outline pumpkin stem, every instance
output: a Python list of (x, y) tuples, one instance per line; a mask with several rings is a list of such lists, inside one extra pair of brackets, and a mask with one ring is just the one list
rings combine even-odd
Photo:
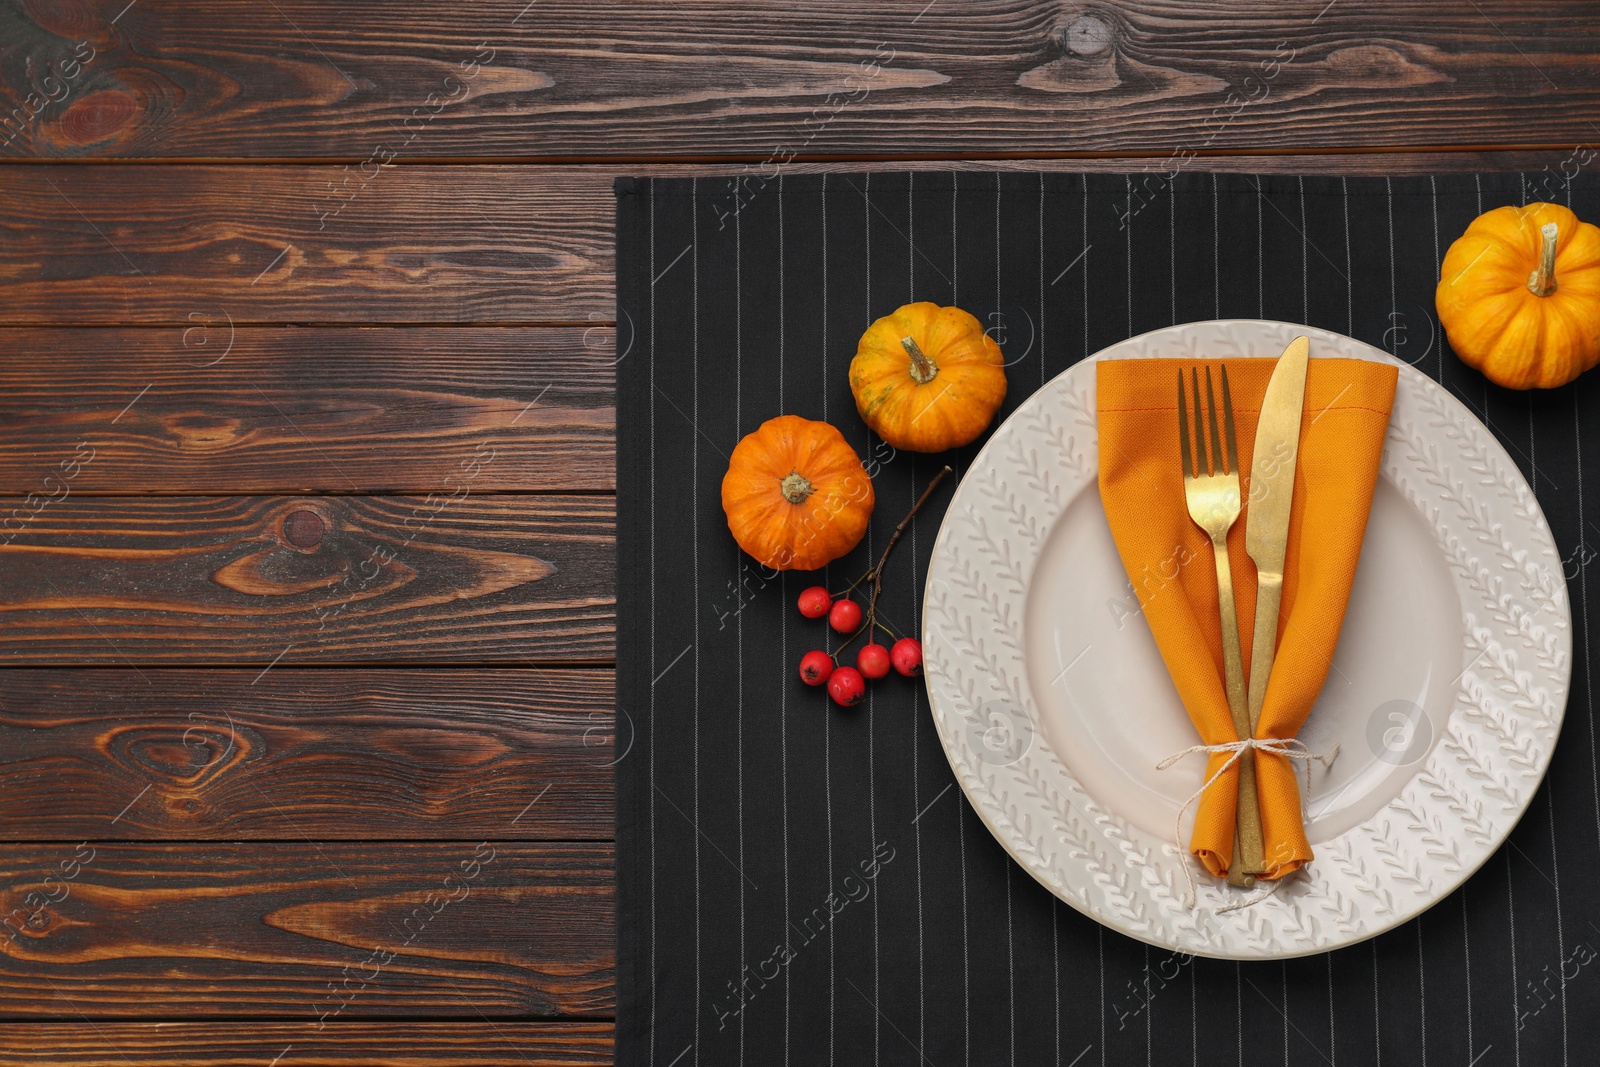
[(1557, 286), (1554, 274), (1558, 233), (1558, 224), (1548, 223), (1541, 227), (1541, 252), (1539, 267), (1530, 274), (1527, 285), (1528, 289), (1536, 295), (1541, 297), (1548, 296), (1556, 290)]
[(920, 348), (914, 339), (909, 335), (902, 338), (901, 342), (911, 361), (910, 375), (919, 384), (925, 384), (933, 379), (937, 375), (939, 368)]
[(815, 488), (810, 481), (797, 472), (793, 471), (780, 481), (780, 488), (783, 496), (790, 504), (799, 505), (815, 492)]

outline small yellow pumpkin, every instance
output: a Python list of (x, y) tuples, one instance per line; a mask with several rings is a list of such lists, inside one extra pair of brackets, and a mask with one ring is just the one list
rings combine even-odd
[(764, 566), (778, 570), (813, 570), (850, 552), (863, 538), (876, 501), (873, 486), (857, 454), (833, 425), (786, 414), (767, 421), (735, 446), (720, 491), (730, 531), (741, 548)]
[(872, 430), (895, 449), (919, 452), (938, 452), (970, 443), (986, 429), (1005, 397), (1007, 386), (1000, 346), (984, 332), (976, 317), (961, 309), (917, 301), (873, 322), (862, 336), (848, 376), (858, 412)]
[(1551, 388), (1565, 384), (1600, 361), (1600, 228), (1580, 221), (1567, 207), (1539, 202), (1520, 207), (1506, 206), (1481, 214), (1451, 246), (1443, 262), (1435, 303), (1450, 343), (1462, 360), (1496, 383), (1512, 389)]

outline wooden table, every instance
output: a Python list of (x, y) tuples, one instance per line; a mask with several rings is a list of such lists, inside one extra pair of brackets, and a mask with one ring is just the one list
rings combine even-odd
[(1367, 0), (897, 3), (495, 0), (470, 5), (192, 0), (7, 0), (0, 26), (0, 492), (10, 497), (0, 548), (0, 795), (0, 1064), (607, 1063), (614, 1012), (613, 760), (626, 758), (626, 729), (614, 731), (614, 365), (629, 340), (614, 324), (611, 177), (625, 173), (710, 173), (732, 183), (815, 169), (963, 168), (1305, 171), (1377, 173), (1516, 168), (1547, 177), (1590, 163), (1600, 131), (1600, 25), (1587, 5), (1546, 0), (1478, 0), (1461, 6)]

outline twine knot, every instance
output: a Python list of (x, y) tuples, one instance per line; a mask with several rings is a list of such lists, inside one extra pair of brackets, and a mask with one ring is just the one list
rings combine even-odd
[[(1289, 759), (1303, 762), (1316, 761), (1329, 768), (1340, 752), (1339, 744), (1325, 753), (1313, 753), (1301, 740), (1273, 738), (1258, 739), (1253, 737), (1237, 741), (1208, 745), (1194, 745), (1167, 756), (1156, 765), (1158, 770), (1166, 770), (1185, 757), (1197, 753), (1229, 753), (1229, 758), (1188, 799), (1178, 810), (1174, 823), (1174, 840), (1180, 856), (1185, 856), (1181, 830), (1181, 820), (1184, 813), (1194, 803), (1250, 750), (1266, 751)], [(1187, 885), (1186, 906), (1192, 909), (1196, 906), (1195, 884), (1186, 857), (1182, 863)], [(1308, 798), (1308, 783), (1302, 792), (1302, 811)]]

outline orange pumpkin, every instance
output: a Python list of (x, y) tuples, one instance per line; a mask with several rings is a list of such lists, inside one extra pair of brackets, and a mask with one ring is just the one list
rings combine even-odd
[(895, 449), (922, 452), (938, 452), (970, 443), (986, 429), (1005, 396), (1007, 386), (1001, 350), (971, 314), (959, 308), (920, 302), (906, 305), (871, 324), (861, 339), (848, 376), (859, 414), (876, 434)]
[(785, 414), (766, 422), (736, 445), (720, 491), (730, 531), (741, 548), (764, 566), (779, 570), (813, 570), (850, 552), (863, 538), (876, 501), (873, 486), (860, 460), (838, 429), (827, 423)]
[(1512, 389), (1549, 388), (1565, 384), (1600, 361), (1600, 228), (1582, 222), (1566, 207), (1542, 202), (1519, 207), (1504, 206), (1480, 215), (1448, 249), (1436, 294), (1436, 307), (1450, 343), (1462, 360), (1498, 384)]

